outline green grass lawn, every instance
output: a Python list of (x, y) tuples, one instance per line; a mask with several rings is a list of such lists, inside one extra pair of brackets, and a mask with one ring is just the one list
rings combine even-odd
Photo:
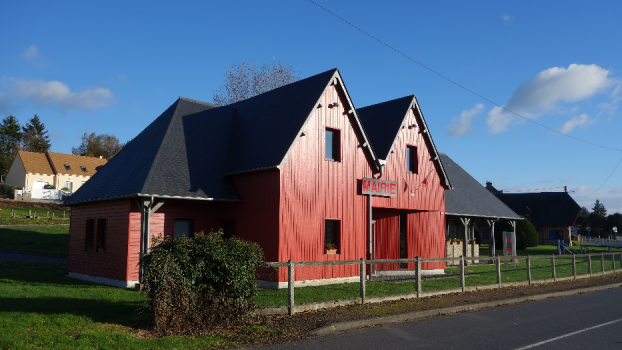
[[(70, 211), (69, 209), (65, 211), (61, 210), (29, 209), (31, 208), (20, 208), (2, 207), (0, 204), (0, 225), (41, 225), (64, 224), (69, 224)], [(37, 219), (25, 219), (30, 214), (37, 217)], [(15, 217), (12, 217), (12, 211), (15, 211)], [(65, 217), (63, 219), (63, 213), (65, 213)]]
[(213, 346), (225, 341), (235, 344), (235, 340), (219, 334), (194, 337), (166, 337), (155, 339), (140, 339), (137, 327), (146, 325), (148, 318), (146, 314), (138, 312), (145, 300), (144, 292), (127, 290), (92, 284), (66, 277), (66, 264), (25, 263), (0, 261), (0, 349), (20, 349), (46, 347), (58, 349), (133, 349), (164, 348), (193, 349)]
[(0, 228), (0, 249), (30, 253), (35, 253), (64, 256), (67, 256), (68, 248), (69, 226), (58, 226), (54, 227), (39, 227), (7, 228), (9, 227)]

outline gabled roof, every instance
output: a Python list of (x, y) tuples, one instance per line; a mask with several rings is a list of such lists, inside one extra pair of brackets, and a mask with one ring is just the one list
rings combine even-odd
[(420, 126), (423, 137), (430, 152), (437, 171), (441, 179), (441, 183), (447, 190), (452, 187), (438, 155), (436, 148), (418, 103), (414, 94), (405, 97), (369, 106), (358, 109), (358, 115), (370, 140), (376, 155), (379, 159), (386, 160), (389, 156), (390, 152), (407, 117), (410, 108), (415, 109), (415, 116)]
[[(363, 143), (369, 144), (337, 69), (328, 71), (287, 85), (254, 97), (223, 107), (193, 100), (181, 98), (127, 145), (103, 168), (64, 203), (68, 205), (107, 199), (141, 196), (150, 196), (194, 199), (238, 201), (242, 200), (229, 175), (278, 167), (284, 162), (307, 121), (312, 115), (326, 89), (333, 83), (340, 86), (354, 115), (354, 119), (363, 139)], [(367, 146), (371, 160), (376, 160), (373, 151)]]
[(180, 98), (127, 145), (87, 182), (64, 202), (68, 205), (91, 201), (138, 196), (138, 195), (213, 200), (241, 200), (240, 196), (230, 179), (224, 177), (227, 155), (234, 118), (234, 110), (184, 98)]
[[(47, 152), (47, 156), (54, 170), (58, 174), (64, 174), (88, 176), (93, 176), (101, 167), (107, 163), (106, 159), (67, 154), (52, 152)], [(69, 170), (66, 169), (65, 164), (69, 165)], [(82, 171), (83, 166), (87, 171)]]
[(513, 211), (478, 182), (476, 180), (444, 153), (440, 153), (440, 157), (452, 185), (453, 189), (445, 191), (445, 207), (446, 215), (466, 216), (471, 217), (491, 218), (514, 219), (521, 219), (520, 216)]
[(529, 218), (534, 226), (573, 226), (581, 208), (572, 198), (568, 193), (564, 192), (519, 193), (502, 193), (498, 192), (496, 196), (515, 212), (521, 215), (531, 214)]
[[(257, 96), (226, 106), (235, 110), (236, 115), (227, 167), (227, 174), (232, 174), (277, 167), (282, 164), (290, 149), (296, 141), (306, 122), (318, 104), (326, 89), (333, 83), (343, 84), (338, 69), (333, 69), (267, 92)], [(365, 131), (360, 130), (366, 140)], [(345, 86), (342, 86), (346, 96)]]
[(24, 151), (18, 151), (19, 158), (20, 158), (25, 169), (26, 173), (33, 173), (54, 175), (54, 172), (45, 154), (45, 153), (30, 152)]

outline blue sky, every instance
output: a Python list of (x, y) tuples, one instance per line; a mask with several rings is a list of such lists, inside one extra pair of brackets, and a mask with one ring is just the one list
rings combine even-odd
[[(304, 78), (338, 66), (357, 108), (416, 93), (439, 152), (445, 152), (480, 182), (492, 181), (496, 187), (510, 192), (540, 189), (561, 190), (566, 185), (578, 204), (590, 208), (598, 197), (610, 212), (622, 212), (622, 165), (611, 175), (622, 153), (579, 142), (508, 114), (492, 104), (452, 84), (385, 47), (306, 0), (291, 1), (164, 2), (134, 3), (116, 1), (94, 2), (7, 1), (0, 3), (0, 12), (6, 14), (0, 24), (0, 117), (15, 115), (23, 125), (37, 113), (51, 133), (52, 151), (68, 153), (79, 144), (82, 133), (109, 133), (124, 141), (134, 137), (180, 96), (211, 102), (212, 92), (220, 87), (226, 67), (244, 62), (270, 63), (279, 59), (292, 65)], [(622, 3), (610, 1), (496, 2), (326, 1), (317, 2), (423, 64), (483, 96), (537, 122), (579, 139), (621, 150), (622, 58)]]

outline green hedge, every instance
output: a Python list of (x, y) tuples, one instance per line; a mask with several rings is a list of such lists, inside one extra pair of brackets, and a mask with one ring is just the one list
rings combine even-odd
[(15, 186), (10, 185), (3, 183), (1, 184), (0, 185), (0, 194), (9, 196), (9, 198), (13, 199), (14, 197)]
[(143, 284), (148, 296), (147, 300), (152, 328), (155, 333), (161, 335), (187, 335), (200, 334), (222, 326), (234, 324), (244, 319), (255, 308), (248, 300), (257, 294), (255, 275), (258, 268), (266, 266), (262, 250), (257, 244), (234, 238), (224, 239), (221, 231), (204, 235), (201, 231), (192, 238), (183, 236), (173, 240), (168, 238), (153, 248), (151, 252), (141, 258), (141, 263), (144, 268)]

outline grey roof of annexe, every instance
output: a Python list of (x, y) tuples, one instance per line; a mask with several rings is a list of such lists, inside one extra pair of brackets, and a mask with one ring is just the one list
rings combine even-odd
[(508, 206), (521, 215), (530, 215), (530, 220), (534, 226), (573, 226), (581, 210), (581, 208), (567, 192), (542, 192), (540, 193), (497, 193), (496, 196)]
[(439, 154), (434, 143), (425, 120), (421, 111), (415, 95), (408, 96), (361, 108), (357, 110), (360, 119), (366, 131), (375, 153), (378, 158), (384, 160), (388, 158), (399, 133), (407, 117), (409, 109), (413, 108), (415, 112), (415, 116), (421, 128), (421, 132), (428, 148), (431, 152), (431, 156), (442, 183), (445, 189), (452, 189), (451, 179), (447, 175), (442, 162), (440, 161)]
[[(184, 98), (180, 98), (127, 145), (75, 193), (65, 201), (64, 205), (70, 205), (95, 201), (142, 196), (148, 196), (190, 199), (233, 201), (243, 200), (232, 181), (228, 175), (279, 167), (287, 158), (288, 154), (325, 91), (333, 83), (342, 89), (364, 143), (370, 145), (337, 68), (224, 107)], [(370, 146), (366, 148), (374, 167), (375, 155)]]
[(445, 153), (440, 153), (440, 157), (454, 189), (445, 191), (445, 210), (447, 215), (487, 218), (494, 218), (518, 220), (522, 218), (512, 210), (470, 175), (449, 157)]

